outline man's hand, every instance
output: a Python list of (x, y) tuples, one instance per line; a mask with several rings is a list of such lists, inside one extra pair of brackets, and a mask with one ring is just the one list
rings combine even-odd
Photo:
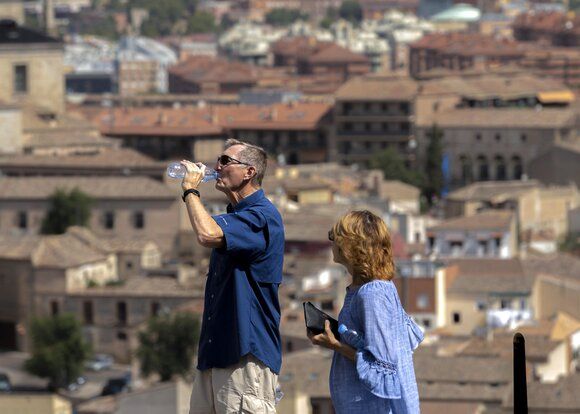
[(333, 350), (337, 350), (340, 346), (341, 342), (337, 340), (332, 331), (330, 327), (330, 323), (327, 319), (325, 322), (325, 332), (320, 334), (315, 335), (311, 332), (309, 330), (307, 334), (311, 342), (315, 345), (321, 346)]
[(191, 189), (197, 189), (203, 178), (205, 174), (205, 170), (206, 168), (203, 164), (199, 163), (196, 164), (186, 160), (182, 160), (181, 163), (186, 169), (186, 174), (182, 181), (182, 187), (183, 191)]

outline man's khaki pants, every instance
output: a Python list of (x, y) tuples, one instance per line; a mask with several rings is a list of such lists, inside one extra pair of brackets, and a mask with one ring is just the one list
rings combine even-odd
[(263, 414), (275, 414), (275, 391), (277, 384), (277, 376), (263, 363), (251, 355), (246, 355), (236, 364), (226, 368), (214, 368), (196, 372), (190, 404), (190, 414), (221, 414), (240, 413)]

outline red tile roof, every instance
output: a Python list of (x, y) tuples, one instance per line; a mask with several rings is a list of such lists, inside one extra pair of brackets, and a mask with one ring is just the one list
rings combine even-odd
[(230, 83), (255, 83), (258, 79), (258, 68), (238, 61), (229, 61), (223, 58), (216, 58), (204, 56), (195, 56), (169, 68), (169, 74), (197, 83), (209, 82)]
[(492, 36), (483, 35), (478, 33), (466, 33), (457, 32), (453, 33), (435, 33), (427, 35), (416, 42), (410, 45), (411, 49), (423, 49), (437, 51), (440, 53), (461, 55), (466, 56), (479, 56), (483, 55), (490, 56), (514, 56), (523, 55), (525, 51), (536, 47), (523, 44), (512, 40), (504, 39), (498, 39)]
[(231, 130), (315, 130), (322, 119), (331, 109), (331, 105), (326, 103), (296, 103), (292, 104), (276, 104), (268, 106), (242, 105), (218, 105), (194, 108), (116, 108), (112, 110), (104, 110), (94, 119), (103, 134), (114, 135), (146, 135), (169, 136), (197, 136), (222, 135)]

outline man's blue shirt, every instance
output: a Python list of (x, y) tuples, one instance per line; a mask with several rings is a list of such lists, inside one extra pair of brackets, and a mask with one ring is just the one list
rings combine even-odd
[(281, 340), (279, 331), (280, 311), (278, 288), (282, 280), (282, 272), (284, 249), (284, 229), (281, 215), (274, 206), (265, 196), (263, 190), (259, 190), (234, 205), (228, 205), (227, 214), (212, 216), (224, 232), (225, 246), (212, 251), (205, 293), (205, 302), (198, 357), (198, 369), (223, 368), (236, 363), (245, 355), (251, 354), (261, 361), (275, 373), (279, 373), (281, 366)]

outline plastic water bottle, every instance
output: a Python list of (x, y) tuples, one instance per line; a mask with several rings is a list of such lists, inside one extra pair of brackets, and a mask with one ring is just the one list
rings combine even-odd
[[(177, 162), (172, 162), (167, 168), (167, 175), (172, 178), (180, 179), (184, 178), (186, 173), (186, 169), (181, 163)], [(210, 168), (205, 168), (205, 175), (201, 182), (207, 182), (212, 180), (216, 180), (218, 177), (218, 172)]]
[(284, 395), (285, 394), (281, 391), (281, 387), (278, 385), (276, 386), (275, 395), (275, 405), (276, 405), (280, 402)]
[(362, 350), (365, 345), (364, 336), (356, 331), (354, 330), (348, 329), (346, 325), (340, 324), (338, 331), (342, 339), (344, 338), (346, 343), (351, 346), (358, 350)]

